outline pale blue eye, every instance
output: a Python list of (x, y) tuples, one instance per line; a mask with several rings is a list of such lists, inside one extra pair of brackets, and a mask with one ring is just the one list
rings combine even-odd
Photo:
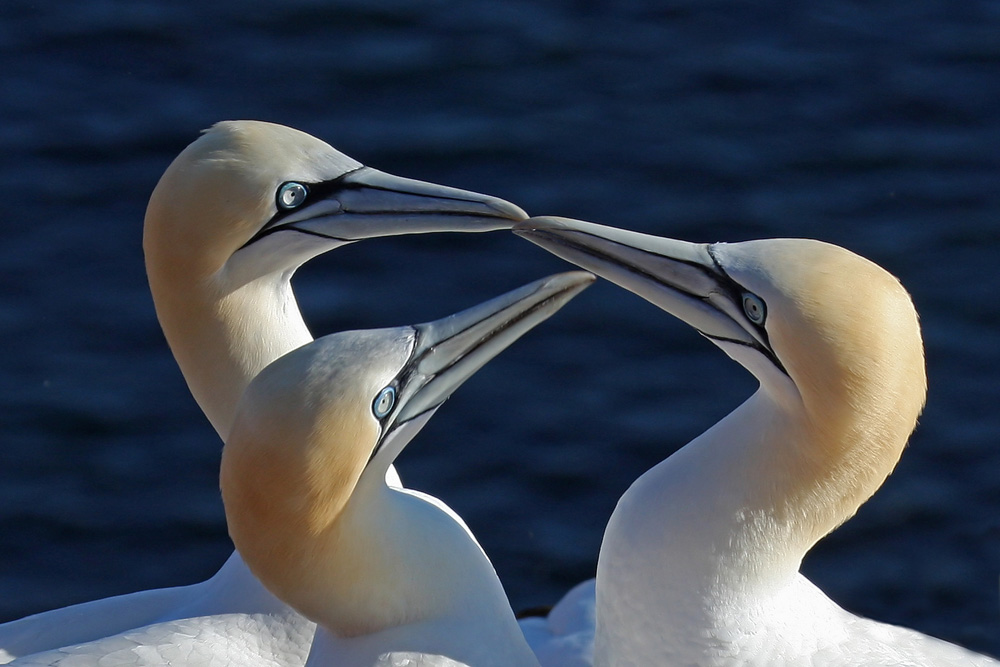
[(306, 199), (309, 190), (302, 184), (295, 182), (287, 182), (280, 187), (277, 194), (277, 206), (283, 210), (290, 210), (299, 207)]
[(373, 413), (376, 418), (381, 419), (388, 415), (393, 408), (396, 400), (396, 389), (390, 385), (381, 390), (374, 400), (372, 406)]
[(748, 319), (754, 324), (761, 325), (764, 323), (766, 316), (766, 308), (763, 300), (751, 293), (743, 293), (743, 309)]

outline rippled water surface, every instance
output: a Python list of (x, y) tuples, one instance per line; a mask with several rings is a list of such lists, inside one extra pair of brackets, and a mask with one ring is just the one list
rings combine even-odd
[[(806, 3), (744, 1), (463, 3), (344, 2), (200, 3), (6, 0), (0, 10), (0, 608), (0, 620), (89, 599), (146, 588), (195, 582), (212, 574), (230, 551), (216, 479), (220, 444), (188, 393), (156, 323), (142, 265), (141, 230), (145, 202), (167, 163), (204, 128), (225, 118), (259, 118), (299, 127), (384, 171), (500, 195), (535, 213), (559, 214), (699, 241), (803, 235), (841, 244), (884, 265), (908, 286), (922, 315), (930, 386), (927, 410), (895, 474), (858, 515), (815, 549), (803, 566), (810, 577), (849, 609), (997, 653), (1000, 649), (1000, 413), (1000, 4), (988, 0)], [(608, 284), (598, 284), (504, 354), (464, 386), (404, 454), (398, 465), (408, 485), (437, 494), (464, 516), (494, 561), (516, 608), (552, 602), (571, 584), (593, 574), (603, 527), (617, 499), (634, 478), (722, 417), (755, 389), (751, 378), (709, 343), (656, 308)], [(302, 269), (294, 283), (313, 333), (416, 322), (438, 317), (567, 266), (508, 233), (387, 238), (337, 250)]]

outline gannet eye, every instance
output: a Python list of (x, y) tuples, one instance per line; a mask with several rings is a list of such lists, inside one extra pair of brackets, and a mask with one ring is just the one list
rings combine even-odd
[(374, 400), (372, 406), (372, 412), (376, 418), (381, 419), (388, 415), (393, 408), (396, 400), (396, 389), (390, 385), (381, 390)]
[(766, 316), (766, 306), (762, 299), (753, 294), (746, 292), (742, 298), (744, 311), (748, 319), (754, 324), (761, 325), (764, 323)]
[(287, 182), (281, 185), (277, 193), (277, 204), (280, 209), (285, 210), (290, 210), (299, 207), (305, 200), (309, 190), (302, 184), (295, 182)]

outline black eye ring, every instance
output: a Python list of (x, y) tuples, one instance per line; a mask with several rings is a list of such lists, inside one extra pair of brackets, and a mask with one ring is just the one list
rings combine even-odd
[(372, 412), (377, 419), (382, 419), (388, 415), (392, 410), (396, 401), (396, 389), (392, 386), (387, 386), (380, 391), (373, 401), (372, 406)]
[(744, 311), (748, 319), (753, 323), (757, 325), (763, 325), (766, 318), (766, 306), (763, 300), (751, 293), (745, 292), (742, 297), (742, 302)]
[(290, 181), (281, 185), (278, 190), (276, 196), (276, 202), (279, 209), (286, 211), (295, 209), (302, 205), (308, 196), (308, 188), (304, 185), (295, 181)]

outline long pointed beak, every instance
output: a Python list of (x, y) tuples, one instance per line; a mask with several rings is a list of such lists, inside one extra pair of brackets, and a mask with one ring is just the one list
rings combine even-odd
[(547, 277), (449, 317), (416, 326), (417, 338), (410, 364), (409, 377), (400, 390), (400, 406), (394, 421), (398, 424), (409, 421), (440, 406), (458, 387), (488, 362), (528, 331), (548, 318), (595, 280), (591, 273), (576, 271)]
[[(595, 277), (589, 273), (577, 271), (550, 276), (449, 317), (415, 326), (415, 345), (409, 361), (400, 375), (403, 379), (397, 391), (397, 408), (389, 423), (384, 426), (382, 434), (371, 455), (370, 464), (378, 458), (387, 466), (419, 431), (445, 400), (472, 375), (526, 332), (552, 315), (566, 303), (594, 281)], [(379, 480), (384, 475), (379, 467)]]
[(435, 184), (395, 176), (367, 167), (361, 167), (332, 181), (306, 185), (309, 193), (302, 207), (278, 215), (251, 241), (281, 230), (291, 229), (307, 234), (348, 242), (375, 237), (444, 231), (475, 232), (508, 229), (517, 221), (527, 218), (526, 213), (516, 205), (495, 197)]
[(515, 224), (514, 232), (547, 250), (640, 296), (692, 326), (708, 338), (761, 348), (769, 345), (743, 313), (741, 288), (725, 274), (710, 252), (710, 246), (648, 235), (566, 218), (536, 217)]

